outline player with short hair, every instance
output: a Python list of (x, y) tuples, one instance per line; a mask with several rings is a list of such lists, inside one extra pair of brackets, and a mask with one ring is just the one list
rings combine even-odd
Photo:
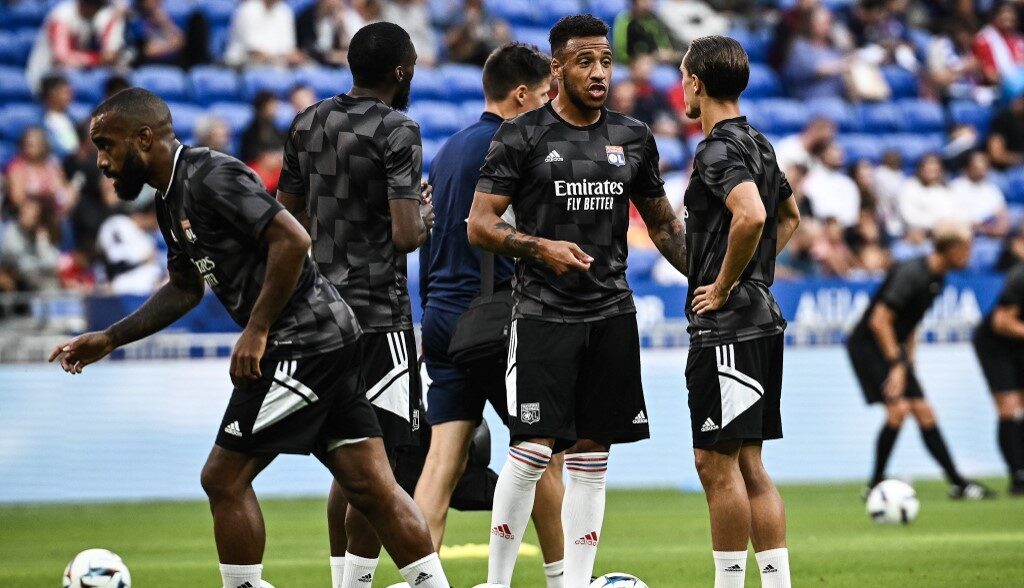
[(991, 490), (962, 476), (957, 469), (939, 430), (935, 413), (925, 396), (914, 367), (917, 328), (935, 299), (944, 289), (948, 272), (966, 268), (970, 259), (972, 236), (969, 226), (950, 220), (939, 222), (931, 233), (934, 251), (926, 256), (908, 260), (894, 266), (873, 296), (870, 304), (848, 338), (847, 349), (854, 371), (868, 404), (885, 403), (886, 418), (876, 442), (875, 467), (866, 491), (884, 480), (886, 466), (904, 421), (911, 414), (917, 422), (924, 442), (929, 452), (942, 468), (951, 486), (950, 497), (957, 499), (980, 499), (994, 496)]
[[(468, 236), (473, 245), (517, 259), (514, 279), (515, 304), (506, 378), (512, 444), (495, 491), (487, 582), (508, 586), (534, 500), (536, 486), (554, 452), (567, 447), (565, 462), (568, 478), (562, 509), (566, 588), (589, 587), (603, 522), (608, 454), (611, 445), (649, 438), (648, 417), (642, 389), (636, 309), (625, 275), (630, 201), (640, 210), (655, 244), (679, 271), (684, 271), (683, 229), (664, 193), (654, 136), (646, 124), (605, 108), (613, 67), (607, 25), (589, 14), (563, 17), (549, 32), (552, 54), (551, 73), (559, 82), (559, 95), (543, 107), (503, 123), (495, 135), (482, 168), (470, 214)], [(517, 228), (501, 219), (511, 204)]]
[(301, 226), (266, 190), (252, 171), (232, 157), (204, 148), (187, 148), (174, 136), (170, 111), (162, 99), (147, 90), (132, 88), (119, 92), (99, 105), (92, 116), (90, 135), (98, 150), (97, 163), (123, 201), (135, 199), (145, 184), (158, 187), (157, 208), (159, 225), (167, 243), (170, 279), (140, 309), (101, 332), (88, 333), (55, 348), (50, 359), (59, 357), (65, 371), (77, 374), (118, 347), (160, 331), (193, 309), (203, 297), (205, 280), (243, 330), (231, 356), (231, 376), (235, 387), (214, 446), (202, 471), (202, 483), (210, 501), (224, 587), (260, 587), (265, 537), (262, 515), (251, 482), (280, 453), (314, 454), (327, 466), (350, 500), (373, 524), (407, 579), (418, 586), (449, 587), (416, 504), (396, 486), (380, 437), (380, 428), (360, 382), (360, 329), (349, 306), (306, 256), (311, 241)]
[(753, 544), (764, 588), (788, 588), (790, 584), (784, 505), (762, 462), (762, 442), (783, 437), (780, 408), (785, 321), (771, 292), (777, 256), (790, 239), (801, 218), (794, 197), (767, 138), (748, 124), (737, 103), (749, 80), (749, 60), (737, 41), (720, 35), (694, 39), (680, 67), (688, 117), (700, 120), (705, 137), (697, 147), (691, 180), (684, 197), (689, 286), (686, 308), (690, 338), (686, 375), (696, 467), (706, 494), (711, 524), (716, 588), (740, 588), (744, 583), (748, 541)]
[[(385, 445), (391, 455), (397, 447), (415, 443), (414, 430), (419, 427), (420, 382), (411, 308), (407, 286), (406, 256), (425, 240), (433, 215), (429, 200), (421, 201), (422, 151), (419, 125), (402, 112), (408, 105), (417, 54), (407, 32), (397, 25), (380, 21), (361, 28), (350, 41), (348, 58), (354, 81), (350, 91), (314, 104), (296, 116), (286, 142), (278, 198), (290, 212), (306, 220), (313, 240), (312, 258), (353, 310), (363, 330), (362, 376), (384, 432)], [(371, 583), (382, 547), (368, 522), (356, 510), (348, 509), (338, 483), (332, 483), (328, 506), (333, 587), (353, 588)]]
[(1024, 321), (1021, 314), (1024, 303), (1024, 264), (1018, 264), (1008, 272), (1001, 294), (994, 307), (981, 321), (974, 333), (973, 344), (980, 364), (996, 405), (998, 416), (998, 444), (1009, 471), (1010, 481), (1009, 494), (1017, 496), (1024, 495)]
[[(441, 548), (451, 496), (466, 469), (475, 428), (480, 424), (488, 400), (504, 422), (507, 418), (503, 354), (483, 360), (464, 370), (453, 364), (447, 353), (456, 323), (481, 289), (481, 251), (468, 243), (466, 222), (488, 146), (502, 122), (545, 105), (551, 85), (550, 58), (533, 46), (511, 42), (493, 51), (483, 66), (485, 110), (477, 122), (451, 136), (434, 158), (429, 172), (437, 221), (431, 235), (420, 249), (421, 297), (424, 308), (422, 335), (425, 364), (431, 382), (427, 394), (427, 420), (431, 427), (431, 444), (414, 496), (431, 528), (435, 548)], [(548, 588), (562, 587), (563, 553), (560, 513), (564, 490), (560, 455), (554, 456), (538, 483), (533, 515), (543, 556)], [(505, 288), (512, 278), (514, 259), (494, 256), (494, 281)]]

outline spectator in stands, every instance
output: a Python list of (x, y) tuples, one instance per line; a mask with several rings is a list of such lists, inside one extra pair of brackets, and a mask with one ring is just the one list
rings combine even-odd
[(349, 0), (343, 5), (342, 12), (342, 17), (344, 21), (345, 28), (349, 33), (350, 37), (363, 27), (369, 24), (383, 20), (383, 12), (384, 8), (382, 4), (383, 0)]
[(681, 58), (676, 41), (671, 31), (654, 11), (655, 5), (654, 0), (630, 0), (629, 8), (621, 12), (615, 19), (612, 32), (612, 44), (616, 60), (627, 64), (637, 55), (650, 54), (659, 62), (678, 64)]
[(627, 80), (619, 81), (612, 86), (611, 95), (611, 108), (616, 111), (634, 118), (638, 118), (637, 113), (636, 86), (628, 78)]
[(775, 145), (775, 153), (779, 168), (785, 170), (794, 165), (800, 165), (809, 170), (816, 166), (817, 161), (811, 154), (815, 152), (821, 152), (824, 146), (834, 142), (836, 134), (836, 124), (830, 119), (825, 117), (817, 116), (810, 120), (801, 132), (784, 138)]
[(911, 242), (916, 242), (918, 238), (923, 239), (938, 221), (958, 215), (954, 203), (953, 196), (945, 180), (942, 159), (938, 154), (927, 154), (919, 160), (914, 177), (908, 179), (901, 190), (897, 203), (899, 212)]
[(883, 153), (881, 164), (874, 169), (875, 187), (874, 191), (877, 201), (877, 211), (882, 220), (887, 232), (891, 235), (896, 235), (902, 233), (902, 222), (900, 218), (897, 205), (899, 193), (907, 179), (903, 171), (903, 161), (900, 152), (895, 149), (890, 149)]
[(995, 116), (990, 126), (990, 132), (987, 144), (988, 153), (992, 164), (998, 168), (1006, 168), (1024, 164), (1024, 97), (1017, 97), (1011, 101), (1008, 107)]
[(18, 291), (34, 292), (56, 290), (58, 286), (57, 273), (59, 258), (59, 251), (53, 243), (52, 235), (44, 220), (46, 203), (34, 200), (26, 200), (19, 208), (17, 222), (5, 229), (0, 247), (0, 266), (6, 268)]
[(300, 13), (296, 23), (298, 40), (301, 50), (311, 59), (321, 64), (329, 66), (347, 66), (347, 51), (350, 40), (355, 31), (349, 31), (346, 27), (344, 16), (344, 0), (318, 0)]
[(103, 98), (104, 100), (112, 96), (122, 90), (131, 87), (131, 84), (127, 78), (118, 74), (114, 74), (108, 78), (104, 84), (104, 93)]
[(827, 8), (819, 7), (808, 13), (802, 34), (793, 41), (783, 67), (783, 73), (790, 94), (799, 99), (824, 97), (841, 98), (845, 93), (844, 75), (849, 71), (849, 58), (832, 40), (832, 14)]
[(1019, 227), (1011, 232), (1007, 239), (1003, 242), (1003, 247), (996, 264), (997, 271), (1003, 272), (1007, 272), (1018, 264), (1024, 263), (1024, 229)]
[(75, 248), (91, 254), (95, 252), (95, 242), (100, 226), (113, 211), (117, 203), (116, 195), (110, 194), (113, 198), (107, 199), (101, 187), (102, 176), (96, 164), (96, 149), (88, 135), (88, 121), (77, 127), (80, 139), (78, 149), (62, 161), (64, 172), (70, 183), (79, 195), (76, 205), (71, 213), (70, 218)]
[(1005, 2), (995, 8), (989, 23), (976, 36), (973, 47), (974, 54), (980, 64), (980, 68), (986, 82), (1001, 88), (1002, 92), (1009, 97), (1015, 97), (1024, 93), (1024, 37), (1018, 29), (1018, 21), (1015, 3)]
[(928, 46), (926, 58), (926, 72), (932, 99), (969, 99), (988, 104), (996, 98), (990, 88), (981, 85), (981, 74), (978, 62), (972, 53), (973, 31), (967, 24), (958, 21), (950, 22), (940, 20), (934, 28), (936, 29)]
[(430, 21), (430, 14), (425, 0), (391, 0), (384, 5), (382, 20), (397, 24), (409, 33), (417, 54), (417, 65), (432, 67), (436, 65), (438, 60), (437, 50), (438, 46), (437, 38)]
[(57, 157), (62, 158), (77, 150), (79, 142), (78, 133), (74, 122), (68, 112), (73, 100), (74, 94), (71, 86), (67, 79), (59, 75), (49, 75), (42, 80), (40, 92), (44, 110), (43, 123), (51, 149)]
[[(665, 95), (654, 86), (651, 79), (656, 63), (652, 56), (644, 54), (636, 56), (629, 64), (629, 79), (635, 87), (636, 99), (636, 117), (649, 125), (653, 127), (666, 118), (671, 121), (674, 117)], [(677, 130), (673, 124), (669, 132), (660, 132), (656, 130), (656, 134), (677, 135)]]
[(298, 48), (296, 42), (296, 31), (293, 10), (284, 0), (244, 0), (237, 8), (232, 18), (229, 44), (223, 60), (229, 65), (239, 67), (254, 65), (275, 66), (299, 66), (306, 60), (306, 56)]
[(482, 66), (493, 49), (511, 40), (511, 30), (507, 23), (499, 19), (490, 17), (486, 12), (483, 0), (465, 0), (463, 9), (446, 32), (444, 40), (450, 60), (459, 63), (468, 63)]
[(7, 172), (7, 189), (6, 198), (3, 203), (3, 210), (9, 215), (14, 216), (27, 201), (45, 202), (50, 210), (65, 211), (74, 205), (77, 194), (67, 181), (59, 160), (51, 154), (45, 132), (41, 127), (30, 127), (21, 135), (18, 152), (9, 165)]
[(241, 157), (260, 177), (271, 194), (276, 188), (283, 162), (283, 148), (286, 134), (277, 128), (276, 122), (277, 112), (280, 106), (278, 98), (271, 92), (263, 91), (258, 93), (254, 101), (255, 117), (241, 137)]
[(123, 212), (110, 216), (100, 228), (97, 245), (100, 257), (103, 261), (112, 293), (122, 295), (149, 295), (163, 281), (165, 272), (157, 256), (155, 233), (158, 229), (154, 198), (141, 198), (129, 204), (122, 204), (125, 208)]
[(69, 70), (116, 65), (121, 62), (124, 43), (124, 6), (103, 0), (62, 0), (51, 9), (41, 26), (26, 67), (26, 77), (34, 90), (38, 91), (40, 83), (44, 76), (56, 69)]
[(987, 155), (980, 151), (974, 151), (969, 159), (964, 174), (950, 183), (954, 209), (960, 218), (971, 223), (976, 234), (999, 238), (1005, 237), (1010, 231), (1010, 220), (1006, 200), (1000, 188), (989, 179), (989, 163)]
[(185, 35), (169, 16), (163, 4), (163, 0), (135, 0), (133, 10), (130, 14), (127, 27), (127, 37), (134, 51), (133, 65), (158, 64), (180, 64), (180, 58), (185, 45)]
[(296, 113), (301, 112), (318, 101), (317, 96), (312, 87), (304, 84), (297, 84), (289, 91), (288, 98), (289, 104)]
[(854, 4), (852, 8), (851, 28), (856, 44), (862, 51), (866, 49), (872, 53), (876, 63), (896, 63), (910, 71), (917, 72), (919, 65), (910, 36), (910, 28), (906, 21), (907, 0), (863, 0)]
[(724, 34), (729, 26), (729, 19), (715, 11), (712, 7), (701, 0), (663, 0), (657, 8), (657, 13), (661, 21), (665, 24), (682, 47), (688, 46), (693, 39), (703, 36)]
[(823, 274), (829, 276), (845, 277), (859, 267), (858, 260), (844, 239), (844, 228), (835, 217), (828, 217), (824, 221), (820, 238), (815, 241), (811, 252), (813, 257), (819, 265)]
[(845, 172), (845, 152), (838, 142), (834, 141), (825, 145), (818, 155), (820, 163), (809, 172), (804, 183), (804, 189), (815, 216), (823, 220), (833, 218), (837, 220), (841, 228), (849, 227), (857, 221), (861, 204), (860, 194), (856, 184)]
[[(859, 265), (868, 269), (873, 272), (883, 268), (887, 264), (876, 258), (876, 248), (882, 251), (886, 251), (890, 244), (890, 240), (878, 220), (876, 210), (870, 206), (862, 206), (856, 224), (844, 230), (844, 240), (857, 257)], [(871, 249), (866, 254), (865, 249)]]
[(214, 115), (207, 114), (199, 118), (196, 124), (194, 131), (195, 143), (197, 147), (205, 147), (225, 153), (233, 153), (231, 146), (231, 129), (227, 122), (221, 118)]

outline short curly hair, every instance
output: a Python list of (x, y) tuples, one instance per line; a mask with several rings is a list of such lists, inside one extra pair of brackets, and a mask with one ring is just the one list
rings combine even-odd
[(414, 49), (409, 34), (399, 25), (388, 22), (376, 22), (363, 27), (354, 34), (348, 47), (348, 60), (354, 83), (360, 87), (375, 88), (383, 84), (394, 69), (404, 63)]
[(576, 14), (561, 18), (552, 28), (549, 34), (549, 40), (551, 47), (552, 55), (557, 56), (563, 50), (570, 39), (589, 37), (608, 37), (609, 27), (605, 22), (591, 14)]

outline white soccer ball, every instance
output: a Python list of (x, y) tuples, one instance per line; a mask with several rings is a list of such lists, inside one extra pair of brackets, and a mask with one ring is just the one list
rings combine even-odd
[(913, 487), (906, 483), (898, 480), (886, 480), (874, 487), (868, 495), (866, 507), (867, 513), (878, 524), (908, 524), (914, 521), (919, 512), (920, 504)]
[(64, 573), (63, 584), (64, 588), (131, 588), (131, 576), (127, 567), (118, 555), (108, 550), (99, 548), (85, 550), (77, 555), (67, 566)]
[(635, 576), (626, 573), (618, 572), (613, 572), (599, 577), (591, 583), (590, 588), (649, 588), (647, 584)]

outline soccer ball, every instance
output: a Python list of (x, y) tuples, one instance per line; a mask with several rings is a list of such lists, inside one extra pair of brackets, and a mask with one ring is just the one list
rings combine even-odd
[(67, 566), (64, 573), (63, 582), (64, 588), (131, 588), (131, 578), (128, 568), (117, 554), (105, 549), (88, 549), (78, 554)]
[(649, 588), (647, 584), (635, 576), (626, 573), (618, 572), (614, 572), (599, 577), (591, 583), (590, 588)]
[(920, 505), (914, 489), (907, 483), (897, 480), (887, 480), (880, 483), (872, 489), (868, 496), (866, 509), (868, 514), (877, 524), (908, 524), (914, 521), (920, 509)]

